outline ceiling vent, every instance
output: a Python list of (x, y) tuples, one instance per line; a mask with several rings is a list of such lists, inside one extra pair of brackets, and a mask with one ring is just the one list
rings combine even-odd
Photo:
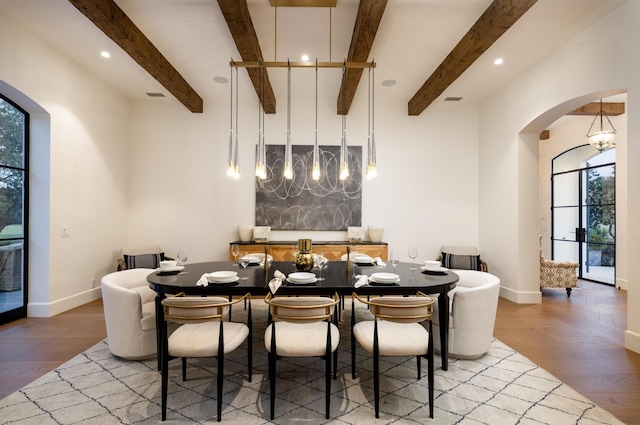
[(446, 101), (455, 102), (462, 100), (462, 97), (446, 97), (444, 100)]
[(147, 96), (152, 97), (164, 97), (166, 96), (162, 93), (160, 93), (146, 92)]

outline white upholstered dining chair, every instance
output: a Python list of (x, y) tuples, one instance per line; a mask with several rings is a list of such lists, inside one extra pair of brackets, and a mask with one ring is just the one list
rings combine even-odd
[[(375, 418), (379, 418), (380, 402), (380, 368), (379, 364), (380, 356), (411, 357), (415, 356), (417, 360), (417, 368), (418, 380), (421, 376), (421, 358), (427, 358), (428, 364), (428, 382), (429, 414), (433, 419), (434, 405), (434, 355), (432, 323), (432, 307), (435, 299), (427, 295), (419, 292), (414, 296), (387, 296), (366, 300), (359, 297), (356, 293), (352, 293), (352, 307), (356, 300), (367, 305), (374, 316), (373, 320), (364, 320), (356, 323), (354, 307), (352, 311), (351, 358), (352, 366), (352, 376), (355, 380), (356, 342), (373, 355), (374, 403)], [(427, 329), (422, 325), (425, 321), (429, 323)]]
[(336, 306), (339, 302), (339, 298), (337, 294), (332, 297), (301, 296), (297, 297), (273, 297), (270, 292), (264, 300), (269, 305), (270, 323), (265, 331), (264, 341), (268, 354), (268, 361), (270, 389), (270, 419), (274, 420), (275, 410), (276, 386), (276, 360), (283, 357), (319, 357), (325, 359), (325, 417), (329, 420), (330, 410), (331, 372), (331, 361), (333, 356), (333, 378), (336, 380), (337, 352), (340, 336), (338, 328), (334, 322)]

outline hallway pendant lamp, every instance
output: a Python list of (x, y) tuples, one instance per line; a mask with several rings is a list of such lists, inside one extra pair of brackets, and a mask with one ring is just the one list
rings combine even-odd
[(319, 152), (318, 139), (318, 75), (317, 60), (316, 58), (315, 79), (315, 139), (313, 153), (312, 176), (312, 180), (320, 180)]
[(286, 144), (285, 148), (284, 169), (284, 177), (287, 179), (293, 179), (292, 151), (291, 134), (291, 68), (288, 62), (287, 94), (287, 125)]
[[(616, 131), (607, 115), (603, 110), (603, 103), (601, 98), (600, 100), (600, 112), (595, 116), (587, 134), (589, 142), (598, 152), (602, 152), (610, 147), (615, 146), (614, 140), (616, 133)], [(600, 128), (593, 129), (595, 123), (599, 117)], [(610, 129), (605, 129), (604, 122), (605, 116)]]
[(346, 135), (346, 115), (347, 111), (346, 104), (346, 62), (344, 62), (343, 71), (343, 86), (342, 121), (342, 129), (341, 142), (340, 157), (339, 180), (346, 180), (349, 175), (348, 158), (348, 147)]
[(375, 119), (374, 100), (375, 80), (375, 75), (373, 70), (369, 67), (369, 73), (368, 112), (368, 119), (369, 123), (368, 127), (369, 131), (368, 142), (367, 167), (366, 175), (368, 180), (375, 178), (377, 175), (376, 160), (375, 133), (374, 125)]
[(258, 138), (256, 152), (255, 172), (255, 176), (262, 180), (266, 179), (266, 151), (264, 135), (264, 109), (262, 105), (262, 100), (264, 93), (264, 68), (260, 66), (259, 73), (260, 71), (259, 80), (259, 89), (260, 95), (258, 101), (259, 105), (258, 112)]

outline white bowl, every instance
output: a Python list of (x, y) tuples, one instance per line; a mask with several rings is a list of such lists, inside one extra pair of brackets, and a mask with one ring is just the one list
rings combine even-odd
[(439, 261), (428, 260), (424, 261), (425, 265), (426, 266), (424, 266), (426, 270), (440, 270), (441, 266), (441, 262)]
[(177, 265), (177, 261), (173, 260), (165, 260), (159, 262), (160, 269), (166, 270), (175, 269), (175, 268)]

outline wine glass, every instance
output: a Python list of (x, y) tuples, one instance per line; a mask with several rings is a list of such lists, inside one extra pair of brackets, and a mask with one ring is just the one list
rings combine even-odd
[(249, 262), (249, 257), (247, 253), (243, 252), (240, 257), (239, 259), (239, 263), (240, 265), (243, 269), (243, 276), (239, 279), (242, 280), (247, 280), (248, 278), (246, 275), (246, 267), (248, 266)]
[(237, 244), (232, 244), (231, 249), (233, 250), (231, 251), (234, 258), (234, 267), (236, 267), (238, 266), (238, 262), (237, 258), (239, 254), (239, 245)]
[[(182, 248), (178, 250), (176, 257), (180, 266), (184, 267), (185, 264), (188, 258), (188, 254), (186, 250)], [(187, 272), (181, 271), (180, 274), (184, 274)]]
[(298, 245), (298, 243), (294, 243), (292, 244), (292, 248), (293, 260), (294, 260), (293, 264), (295, 267), (296, 261), (296, 257), (299, 252)]
[(396, 266), (397, 266), (399, 262), (399, 258), (397, 252), (395, 251), (391, 251), (390, 256), (390, 261), (393, 267), (394, 272), (395, 274)]
[(329, 260), (321, 253), (319, 253), (315, 255), (315, 265), (319, 270), (318, 279), (316, 280), (321, 281), (326, 279), (321, 276), (322, 270), (327, 264)]
[(415, 261), (414, 261), (417, 257), (418, 256), (418, 252), (417, 247), (413, 246), (410, 246), (408, 252), (409, 257), (412, 259), (412, 265), (410, 269), (411, 271), (416, 270), (415, 263)]

